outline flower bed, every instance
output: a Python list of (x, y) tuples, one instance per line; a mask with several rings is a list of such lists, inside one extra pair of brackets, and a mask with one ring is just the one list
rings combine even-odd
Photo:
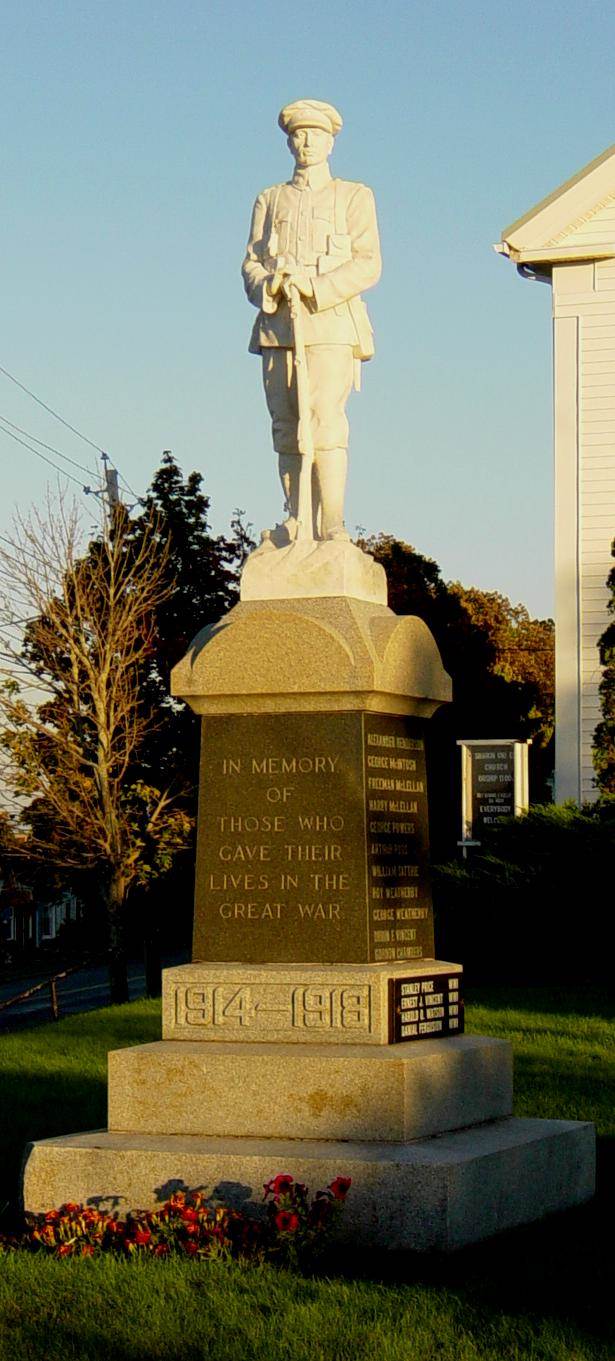
[(310, 1200), (308, 1188), (288, 1174), (279, 1174), (264, 1186), (265, 1213), (259, 1217), (210, 1202), (202, 1191), (177, 1192), (158, 1209), (132, 1211), (122, 1220), (113, 1213), (70, 1202), (40, 1215), (26, 1215), (26, 1228), (19, 1234), (0, 1237), (0, 1251), (42, 1252), (57, 1257), (92, 1257), (105, 1252), (130, 1257), (146, 1255), (163, 1258), (176, 1254), (198, 1259), (221, 1255), (284, 1261), (288, 1265), (313, 1258), (324, 1247), (338, 1221), (351, 1183), (349, 1178), (339, 1176)]

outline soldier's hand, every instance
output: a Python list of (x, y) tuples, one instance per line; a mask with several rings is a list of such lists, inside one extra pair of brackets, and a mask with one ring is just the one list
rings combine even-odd
[(267, 289), (271, 297), (276, 297), (282, 288), (284, 276), (281, 271), (276, 271), (267, 282)]
[(284, 276), (282, 285), (285, 296), (289, 300), (291, 288), (295, 287), (301, 295), (306, 298), (314, 298), (314, 292), (311, 278), (307, 274), (299, 273), (294, 273)]

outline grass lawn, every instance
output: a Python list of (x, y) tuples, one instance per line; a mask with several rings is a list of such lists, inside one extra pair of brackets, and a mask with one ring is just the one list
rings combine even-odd
[[(309, 1280), (272, 1268), (219, 1263), (94, 1260), (57, 1261), (23, 1255), (0, 1258), (0, 1361), (85, 1358), (130, 1361), (151, 1358), (222, 1361), (414, 1361), (612, 1361), (612, 1236), (607, 1197), (613, 1180), (613, 1016), (603, 992), (505, 989), (474, 990), (467, 1012), (467, 1029), (510, 1038), (515, 1050), (515, 1113), (595, 1120), (601, 1137), (599, 1194), (595, 1203), (442, 1259), (368, 1254), (336, 1254)], [(13, 1200), (23, 1146), (28, 1139), (105, 1125), (106, 1050), (160, 1037), (159, 1004), (143, 1000), (0, 1038), (0, 1202)]]

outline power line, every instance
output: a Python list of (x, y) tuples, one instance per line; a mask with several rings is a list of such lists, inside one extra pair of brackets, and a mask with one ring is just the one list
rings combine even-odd
[(86, 494), (92, 491), (90, 487), (85, 487), (82, 481), (78, 479), (55, 463), (39, 450), (20, 438), (9, 430), (2, 430), (2, 432), (19, 444), (27, 449), (50, 466), (64, 477), (72, 481), (82, 489)]
[(2, 366), (0, 364), (0, 372), (15, 384), (38, 404), (56, 419), (99, 453), (104, 453), (103, 449), (91, 440), (38, 397), (24, 384)]
[[(91, 474), (91, 470), (63, 453), (55, 447), (49, 445), (31, 433), (12, 422), (7, 418), (0, 414), (0, 422), (8, 426), (13, 430), (18, 432), (50, 452), (55, 454), (75, 467), (89, 475)], [(4, 433), (11, 433), (8, 430)]]
[[(0, 372), (16, 385), (39, 405), (79, 438), (100, 454), (111, 466), (115, 467), (104, 449), (75, 427), (41, 399), (29, 388), (0, 364)], [(38, 444), (61, 457), (83, 471), (90, 472), (81, 465), (47, 444), (19, 428), (5, 418), (0, 417), (4, 421), (22, 434), (26, 434)], [(142, 504), (142, 500), (119, 471), (115, 469), (127, 490), (135, 499), (138, 504)], [(92, 492), (91, 488), (83, 489)]]

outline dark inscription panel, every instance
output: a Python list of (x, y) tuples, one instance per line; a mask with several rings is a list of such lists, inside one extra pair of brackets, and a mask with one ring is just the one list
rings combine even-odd
[(427, 974), (419, 978), (398, 979), (390, 981), (391, 1003), (391, 1025), (390, 1034), (392, 1043), (461, 1034), (464, 1028), (463, 1002), (460, 989), (461, 975)]
[(367, 962), (369, 939), (366, 905), (366, 863), (361, 713), (220, 716), (203, 719), (194, 944), (195, 960), (259, 962)]
[(472, 771), (472, 839), (480, 840), (482, 833), (501, 818), (514, 816), (514, 749), (512, 744), (495, 744), (471, 747)]
[(363, 718), (366, 807), (366, 837), (370, 934), (370, 960), (375, 961), (400, 961), (434, 956), (433, 918), (429, 869), (429, 837), (424, 725), (410, 718), (365, 714)]

